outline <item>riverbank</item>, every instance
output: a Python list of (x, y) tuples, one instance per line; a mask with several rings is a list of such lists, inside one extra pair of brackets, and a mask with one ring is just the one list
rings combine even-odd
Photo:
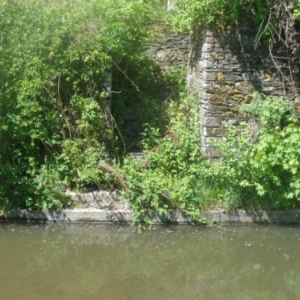
[[(38, 222), (90, 222), (113, 223), (132, 223), (133, 219), (133, 211), (124, 209), (122, 210), (112, 210), (92, 208), (81, 208), (79, 209), (66, 209), (55, 211), (46, 210), (40, 211), (16, 210), (5, 213), (3, 212), (0, 217), (0, 221), (15, 221)], [(263, 224), (300, 224), (300, 210), (278, 211), (256, 211), (236, 210), (229, 213), (224, 211), (208, 211), (203, 214), (207, 221), (207, 224), (252, 224), (256, 223)], [(185, 211), (168, 210), (165, 214), (160, 214), (155, 211), (149, 211), (145, 214), (145, 218), (155, 224), (163, 224), (167, 223), (178, 224), (193, 224), (193, 222), (188, 216)]]
[[(134, 215), (128, 200), (123, 198), (117, 191), (100, 191), (78, 194), (70, 191), (67, 195), (70, 199), (72, 203), (71, 208), (58, 210), (46, 210), (34, 211), (18, 209), (10, 211), (0, 211), (0, 221), (46, 222), (88, 222), (111, 223), (133, 223)], [(274, 211), (250, 211), (240, 209), (228, 212), (224, 210), (207, 211), (203, 213), (203, 219), (206, 220), (206, 224), (252, 224), (256, 223), (267, 224), (300, 224), (300, 210)], [(194, 224), (193, 220), (189, 217), (187, 212), (182, 210), (168, 210), (162, 214), (153, 210), (149, 210), (139, 219), (141, 222), (148, 221), (154, 224)]]

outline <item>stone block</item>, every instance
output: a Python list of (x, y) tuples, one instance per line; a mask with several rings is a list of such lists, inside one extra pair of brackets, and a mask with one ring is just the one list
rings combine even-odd
[(262, 88), (262, 92), (271, 92), (275, 90), (275, 87), (271, 86), (269, 87), (264, 87)]
[(208, 69), (212, 69), (217, 67), (217, 62), (213, 60), (205, 60), (200, 62), (200, 67), (203, 68)]
[(212, 84), (211, 83), (203, 82), (202, 83), (202, 87), (203, 89), (207, 89), (212, 88)]
[(226, 65), (230, 63), (229, 60), (227, 60), (223, 59), (223, 61), (222, 59), (220, 63), (223, 65)]
[(189, 48), (189, 45), (185, 43), (181, 43), (176, 46), (181, 50), (184, 49)]
[(117, 209), (126, 209), (130, 208), (130, 206), (129, 202), (124, 199), (120, 196), (118, 192), (114, 191), (115, 192), (103, 191), (96, 191), (89, 193), (79, 194), (73, 193), (71, 192), (67, 194), (74, 203), (75, 207), (87, 208), (87, 207), (91, 208), (106, 209), (110, 210)]
[(217, 39), (215, 37), (211, 36), (207, 36), (205, 39), (206, 44), (207, 43), (211, 43), (209, 44), (217, 42)]
[(205, 38), (210, 37), (214, 37), (215, 35), (216, 34), (212, 31), (210, 30), (204, 30), (204, 31), (203, 35), (207, 37)]
[(202, 49), (203, 52), (210, 52), (214, 50), (214, 44), (212, 44), (204, 43)]
[(223, 48), (216, 48), (215, 46), (214, 51), (214, 52), (218, 54), (218, 55), (223, 54), (224, 54), (225, 57), (225, 53), (226, 53), (229, 51)]
[(219, 137), (223, 137), (226, 133), (228, 131), (227, 128), (223, 127), (216, 128), (206, 127), (201, 127), (201, 133), (203, 136), (207, 136), (214, 137), (212, 136)]
[(240, 120), (238, 119), (229, 119), (227, 122), (227, 124), (232, 125), (239, 125), (240, 124)]
[(203, 142), (205, 143), (203, 144), (210, 145), (215, 145), (221, 142), (222, 138), (220, 137), (205, 137)]
[(160, 61), (162, 61), (166, 59), (167, 57), (167, 52), (164, 50), (159, 50), (156, 55), (157, 59)]
[[(216, 105), (214, 110), (219, 112), (219, 114), (223, 114), (223, 112), (226, 112), (230, 110), (230, 108), (228, 104), (226, 105), (222, 105), (218, 104), (217, 107)], [(224, 104), (225, 102), (227, 100), (224, 100)]]
[(206, 52), (201, 52), (201, 60), (203, 60), (213, 58), (215, 57), (212, 57), (212, 53)]
[(242, 75), (234, 74), (230, 73), (226, 73), (228, 74), (225, 74), (225, 80), (228, 81), (242, 81), (243, 79)]
[(203, 120), (202, 125), (208, 127), (220, 127), (221, 125), (221, 123), (219, 119), (214, 117), (204, 117)]
[(214, 110), (213, 109), (213, 105), (209, 103), (204, 103), (201, 105), (201, 109), (208, 111)]
[(212, 81), (216, 80), (217, 77), (215, 72), (208, 72), (204, 71), (203, 74), (203, 80)]
[(201, 150), (201, 151), (204, 156), (209, 158), (214, 157), (220, 157), (221, 155), (221, 154), (220, 150), (219, 150), (214, 147), (205, 145), (206, 146), (202, 145)]

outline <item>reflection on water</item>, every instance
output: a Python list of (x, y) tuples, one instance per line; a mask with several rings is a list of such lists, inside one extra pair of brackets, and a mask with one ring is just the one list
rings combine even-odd
[(299, 299), (300, 291), (300, 227), (258, 226), (231, 226), (217, 227), (177, 226), (158, 226), (154, 229), (139, 233), (136, 228), (125, 226), (93, 224), (30, 224), (0, 224), (0, 299), (10, 300), (71, 299), (140, 300), (215, 299), (261, 299), (270, 300)]

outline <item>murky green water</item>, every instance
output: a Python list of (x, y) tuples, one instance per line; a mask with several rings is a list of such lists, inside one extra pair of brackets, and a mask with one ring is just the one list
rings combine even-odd
[(139, 233), (136, 228), (125, 226), (93, 224), (60, 224), (44, 225), (0, 224), (0, 300), (71, 299), (139, 300), (214, 299), (262, 299), (267, 300), (300, 299), (300, 227), (258, 226), (230, 226), (205, 228), (193, 226), (163, 226)]

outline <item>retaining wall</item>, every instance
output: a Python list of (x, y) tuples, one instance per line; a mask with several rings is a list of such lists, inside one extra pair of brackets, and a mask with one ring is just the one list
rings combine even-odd
[[(133, 220), (133, 213), (129, 210), (109, 210), (90, 208), (78, 209), (54, 211), (35, 211), (17, 210), (6, 213), (2, 213), (0, 216), (0, 221), (15, 221), (38, 222), (90, 222), (113, 223), (131, 223)], [(251, 211), (237, 210), (230, 213), (228, 213), (221, 211), (210, 211), (203, 214), (206, 219), (208, 224), (293, 224), (300, 224), (300, 210), (284, 211)], [(166, 223), (177, 224), (193, 224), (192, 220), (190, 219), (185, 211), (179, 211), (169, 210), (164, 214), (160, 214), (155, 211), (149, 211), (145, 214), (145, 218), (155, 224), (162, 224)]]
[(211, 157), (220, 156), (211, 143), (216, 142), (223, 137), (227, 130), (227, 125), (239, 125), (244, 119), (238, 108), (241, 104), (250, 103), (253, 92), (259, 92), (269, 95), (283, 97), (299, 101), (299, 76), (292, 74), (288, 64), (287, 55), (281, 48), (273, 55), (284, 58), (275, 60), (270, 54), (267, 43), (255, 48), (256, 33), (251, 25), (246, 22), (236, 27), (220, 28), (214, 27), (198, 32), (194, 32), (191, 41), (191, 48), (188, 75), (187, 79), (191, 90), (196, 94), (199, 102), (200, 116), (200, 131), (202, 151), (205, 156)]
[(216, 157), (220, 154), (211, 144), (216, 143), (225, 135), (228, 125), (238, 125), (246, 119), (239, 111), (239, 106), (250, 102), (255, 91), (268, 95), (286, 98), (300, 102), (299, 89), (300, 75), (293, 73), (289, 65), (289, 54), (287, 50), (280, 48), (273, 52), (273, 58), (270, 54), (269, 46), (266, 42), (256, 46), (256, 32), (253, 25), (248, 19), (236, 26), (221, 27), (213, 26), (197, 32), (182, 36), (166, 31), (150, 48), (148, 53), (149, 57), (155, 60), (164, 72), (175, 66), (176, 67), (188, 66), (187, 80), (190, 90), (198, 98), (200, 114), (200, 135), (203, 154), (208, 157)]
[[(87, 222), (122, 223), (132, 223), (134, 215), (130, 207), (129, 201), (120, 196), (119, 192), (113, 191), (99, 191), (82, 194), (70, 193), (68, 194), (74, 204), (74, 209), (65, 209), (52, 211), (48, 210), (37, 211), (17, 210), (6, 212), (0, 210), (0, 221), (53, 222)], [(256, 211), (236, 210), (229, 212), (222, 210), (217, 211), (207, 211), (202, 214), (206, 219), (208, 224), (252, 224), (256, 223), (267, 224), (300, 224), (300, 210), (280, 211)], [(171, 223), (172, 224), (193, 224), (193, 220), (188, 215), (187, 211), (173, 210), (168, 210), (162, 214), (153, 210), (148, 210), (139, 221), (147, 220), (157, 224)]]

